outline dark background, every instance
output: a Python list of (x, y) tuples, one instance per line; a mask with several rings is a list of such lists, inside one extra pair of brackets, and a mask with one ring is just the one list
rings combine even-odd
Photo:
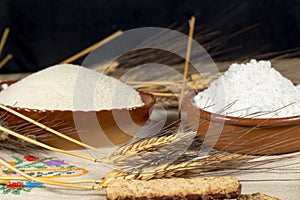
[[(1, 73), (22, 72), (36, 71), (59, 62), (105, 37), (117, 30), (126, 30), (139, 27), (153, 26), (160, 27), (167, 27), (175, 22), (179, 25), (184, 24), (194, 13), (197, 17), (196, 24), (214, 30), (219, 30), (223, 35), (227, 35), (257, 23), (261, 25), (254, 29), (246, 32), (231, 40), (227, 47), (239, 44), (244, 45), (238, 52), (246, 54), (265, 46), (264, 52), (277, 51), (300, 47), (300, 1), (294, 0), (264, 0), (260, 1), (242, 0), (203, 0), (199, 1), (193, 0), (155, 0), (68, 0), (0, 0), (0, 26), (1, 36), (5, 27), (9, 27), (11, 31), (5, 47), (0, 59), (4, 58), (7, 53), (12, 53), (14, 57), (1, 71)], [(74, 62), (80, 64), (82, 60)]]

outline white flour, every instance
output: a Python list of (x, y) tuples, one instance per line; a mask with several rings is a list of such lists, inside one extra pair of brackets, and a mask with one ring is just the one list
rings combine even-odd
[[(300, 115), (300, 86), (295, 87), (291, 81), (284, 77), (272, 67), (270, 61), (260, 61), (252, 60), (246, 64), (232, 64), (226, 72), (218, 79), (212, 82), (208, 88), (202, 92), (199, 92), (194, 98), (194, 103), (198, 108), (202, 108), (210, 112), (224, 114), (229, 116), (242, 117), (269, 118), (289, 117), (290, 116)], [(232, 106), (224, 111), (220, 111), (226, 106), (232, 104)]]
[(50, 67), (29, 76), (12, 85), (0, 93), (0, 103), (5, 105), (33, 109), (60, 110), (81, 110), (85, 111), (92, 110), (100, 110), (116, 108), (130, 108), (144, 105), (138, 92), (134, 90), (131, 86), (125, 84), (115, 79), (86, 68), (74, 65), (66, 64)]
[(300, 92), (300, 85), (299, 83), (296, 87)]

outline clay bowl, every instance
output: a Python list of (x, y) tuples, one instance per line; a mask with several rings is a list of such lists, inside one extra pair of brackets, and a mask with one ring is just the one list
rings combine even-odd
[[(155, 97), (151, 94), (140, 92), (140, 94), (144, 103), (144, 106), (128, 109), (118, 109), (95, 111), (78, 111), (46, 110), (41, 110), (13, 107), (10, 108), (22, 114), (40, 122), (48, 126), (49, 127), (75, 139), (80, 140), (96, 147), (104, 147), (122, 144), (128, 141), (132, 138), (132, 134), (142, 126), (149, 118), (152, 106), (155, 104)], [(11, 127), (15, 127), (16, 131), (21, 134), (34, 136), (37, 140), (54, 147), (68, 150), (77, 149), (81, 149), (82, 147), (75, 144), (50, 133), (11, 114), (0, 109), (0, 115), (7, 125)], [(16, 82), (17, 81), (9, 81), (0, 83), (0, 90), (4, 89), (8, 86)], [(108, 139), (109, 143), (105, 143), (106, 139)], [(97, 132), (101, 129), (100, 133)]]
[(298, 151), (300, 150), (300, 116), (289, 117), (285, 118), (275, 118), (269, 119), (255, 118), (257, 119), (232, 117), (214, 114), (198, 108), (193, 105), (193, 98), (196, 94), (193, 92), (186, 95), (183, 100), (183, 105), (187, 112), (187, 116), (190, 126), (197, 130), (199, 138), (205, 138), (206, 144), (207, 144), (216, 149), (236, 153), (256, 155), (271, 155), (288, 153)]

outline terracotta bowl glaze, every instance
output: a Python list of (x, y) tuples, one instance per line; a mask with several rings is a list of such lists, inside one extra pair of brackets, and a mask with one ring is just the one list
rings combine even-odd
[(206, 144), (210, 145), (216, 149), (231, 152), (256, 155), (271, 155), (288, 153), (298, 151), (300, 150), (300, 116), (296, 116), (284, 118), (273, 118), (269, 119), (255, 118), (244, 118), (225, 116), (211, 113), (199, 108), (195, 107), (193, 103), (193, 98), (196, 94), (193, 92), (186, 95), (183, 100), (183, 106), (187, 112), (187, 116), (190, 126), (198, 130), (198, 138), (205, 138)]
[[(95, 111), (44, 110), (40, 110), (14, 107), (9, 107), (12, 109), (20, 113), (44, 124), (51, 128), (80, 141), (83, 138), (89, 138), (82, 134), (91, 134), (92, 134), (94, 126), (98, 131), (99, 125), (105, 135), (112, 143), (106, 145), (100, 144), (88, 144), (101, 147), (109, 146), (113, 144), (118, 145), (126, 142), (132, 138), (131, 134), (140, 128), (149, 118), (152, 106), (155, 104), (155, 97), (151, 94), (140, 92), (141, 97), (144, 103), (143, 106), (130, 109), (118, 109)], [(30, 135), (34, 137), (38, 140), (46, 144), (59, 148), (68, 150), (75, 149), (80, 149), (81, 147), (66, 140), (54, 135), (7, 112), (0, 110), (0, 114), (5, 123), (11, 127), (15, 127), (16, 131), (24, 135)], [(8, 81), (0, 83), (0, 88), (1, 90), (17, 81)], [(79, 127), (74, 119), (76, 115), (76, 119), (80, 119), (81, 128)], [(97, 135), (90, 135), (90, 142), (93, 143), (93, 137), (97, 137)], [(96, 142), (98, 138), (94, 138)]]

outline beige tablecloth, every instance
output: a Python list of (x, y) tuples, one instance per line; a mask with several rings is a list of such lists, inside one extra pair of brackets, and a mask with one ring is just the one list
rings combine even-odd
[[(300, 175), (299, 170), (293, 171), (297, 168), (300, 169), (299, 159), (300, 155), (297, 158), (290, 159), (280, 162), (272, 163), (265, 167), (272, 167), (276, 166), (279, 170), (272, 170), (268, 172), (244, 173), (235, 176), (242, 182), (242, 193), (249, 193), (260, 192), (288, 200), (300, 200)], [(100, 163), (95, 163), (66, 155), (47, 151), (31, 153), (31, 156), (37, 159), (27, 161), (28, 157), (28, 153), (24, 154), (20, 154), (4, 151), (0, 151), (1, 157), (3, 157), (9, 161), (21, 162), (21, 164), (15, 163), (16, 167), (22, 165), (22, 170), (38, 169), (35, 167), (42, 166), (34, 163), (41, 161), (42, 165), (45, 165), (47, 169), (57, 169), (55, 176), (60, 176), (62, 180), (68, 180), (89, 179), (94, 180), (102, 177), (114, 168)], [(72, 189), (47, 185), (42, 185), (42, 187), (33, 188), (28, 192), (21, 190), (19, 194), (14, 193), (15, 189), (11, 189), (6, 195), (3, 189), (0, 189), (0, 199), (3, 200), (16, 200), (37, 199), (41, 200), (45, 199), (60, 200), (60, 199), (71, 200), (80, 198), (81, 200), (105, 199), (105, 191), (93, 191), (78, 189)], [(78, 177), (67, 177), (68, 175), (66, 171), (60, 172), (61, 168), (67, 168), (71, 176), (78, 175)], [(86, 150), (75, 151), (75, 152), (86, 155), (90, 155)], [(86, 170), (89, 172), (85, 174), (81, 170)], [(41, 171), (49, 173), (44, 168)]]
[[(53, 176), (59, 177), (63, 180), (67, 180), (90, 179), (92, 180), (99, 179), (104, 176), (108, 172), (112, 169), (100, 163), (96, 163), (73, 157), (66, 155), (46, 151), (42, 152), (39, 151), (34, 153), (30, 153), (30, 156), (38, 159), (34, 161), (27, 161), (24, 156), (28, 156), (29, 154), (21, 154), (4, 151), (0, 151), (1, 157), (4, 157), (6, 160), (11, 162), (19, 160), (23, 161), (21, 169), (26, 170), (32, 170), (36, 169), (45, 173), (46, 174), (48, 173), (47, 170), (54, 169), (50, 171), (56, 171)], [(48, 185), (42, 185), (39, 187), (35, 187), (31, 189), (27, 192), (23, 190), (20, 191), (20, 195), (16, 193), (17, 189), (11, 189), (6, 195), (2, 188), (0, 191), (0, 200), (16, 200), (37, 199), (41, 200), (46, 199), (58, 200), (63, 199), (67, 200), (82, 199), (82, 200), (105, 199), (105, 191), (95, 191), (78, 189), (74, 189), (59, 187)], [(87, 151), (82, 150), (78, 153), (85, 155), (89, 155)], [(40, 169), (36, 168), (41, 166), (47, 167)], [(69, 171), (59, 171), (65, 168)], [(34, 164), (42, 160), (41, 164)], [(72, 177), (67, 177), (70, 175)]]

